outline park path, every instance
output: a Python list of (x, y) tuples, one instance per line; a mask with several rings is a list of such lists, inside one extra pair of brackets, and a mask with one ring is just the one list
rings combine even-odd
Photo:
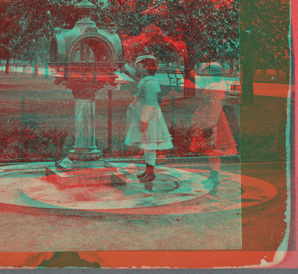
[[(289, 84), (271, 83), (254, 83), (254, 93), (255, 95), (275, 97), (281, 97), (285, 98), (288, 97), (288, 93), (290, 85)], [(235, 84), (239, 84), (240, 75), (234, 76), (225, 77), (225, 82), (229, 85)], [(169, 85), (169, 77), (165, 74), (159, 74), (155, 77), (157, 77), (161, 85)], [(126, 76), (124, 73), (116, 72), (118, 76), (120, 81), (126, 82), (131, 83), (129, 82), (134, 82), (131, 78)], [(50, 69), (46, 70), (44, 67), (38, 68), (39, 76), (43, 76), (47, 74), (51, 79), (52, 77)], [(204, 86), (204, 80), (205, 76), (196, 75), (196, 86), (200, 87)], [(18, 75), (19, 73), (23, 74), (23, 67), (17, 67), (17, 73), (16, 72), (16, 67), (11, 66), (10, 70), (12, 74)], [(32, 76), (32, 67), (26, 67), (26, 76)], [(1, 78), (3, 79), (2, 72), (4, 72), (4, 66), (0, 67)]]

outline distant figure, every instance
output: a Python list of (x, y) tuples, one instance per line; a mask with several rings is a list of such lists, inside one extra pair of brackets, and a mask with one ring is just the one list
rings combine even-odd
[(127, 113), (128, 123), (125, 144), (131, 146), (137, 146), (144, 150), (146, 165), (146, 171), (136, 176), (143, 182), (150, 182), (155, 179), (154, 168), (156, 161), (156, 150), (163, 150), (173, 148), (172, 138), (168, 130), (165, 120), (158, 103), (158, 95), (161, 91), (160, 85), (154, 77), (157, 70), (157, 62), (154, 56), (150, 55), (142, 55), (137, 58), (135, 62), (135, 70), (126, 64), (124, 67), (124, 72), (137, 81), (139, 80), (139, 83), (137, 87), (137, 96), (134, 102), (129, 107)]
[(202, 97), (198, 107), (195, 111), (192, 119), (192, 123), (194, 128), (194, 134), (190, 146), (190, 150), (194, 152), (200, 152), (209, 156), (210, 172), (210, 176), (207, 180), (203, 181), (203, 185), (212, 182), (216, 188), (220, 182), (218, 176), (220, 168), (220, 162), (221, 164), (220, 156), (237, 154), (236, 143), (232, 135), (232, 133), (223, 109), (223, 100), (225, 97), (225, 91), (221, 84), (222, 79), (221, 66), (217, 63), (211, 63), (209, 64), (205, 64), (201, 69), (201, 74), (205, 75), (209, 75), (205, 81), (205, 87), (202, 93)]

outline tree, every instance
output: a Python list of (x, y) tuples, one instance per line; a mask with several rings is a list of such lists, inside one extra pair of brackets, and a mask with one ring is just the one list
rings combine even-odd
[[(194, 69), (195, 63), (205, 61), (233, 58), (239, 59), (239, 5), (238, 1), (234, 2), (230, 4), (223, 0), (218, 0), (215, 2), (208, 0), (189, 0), (185, 1), (177, 0), (158, 0), (149, 2), (141, 0), (132, 0), (128, 1), (120, 0), (112, 0), (111, 5), (108, 10), (102, 12), (106, 12), (105, 17), (111, 18), (116, 22), (119, 27), (119, 32), (130, 35), (138, 35), (143, 28), (153, 20), (155, 20), (158, 27), (162, 29), (166, 35), (175, 36), (180, 38), (185, 42), (188, 52), (189, 59), (185, 69), (186, 78), (191, 80), (191, 82), (195, 82), (194, 75), (191, 73)], [(148, 4), (153, 6), (162, 11), (163, 16), (156, 21), (156, 18), (145, 17), (141, 18), (141, 12), (148, 8)], [(193, 95), (194, 89), (190, 89), (189, 95)]]
[(289, 62), (288, 29), (289, 27), (289, 0), (279, 0), (275, 1), (269, 0), (243, 0), (241, 3), (241, 9), (240, 13), (241, 19), (240, 29), (241, 51), (242, 75), (242, 103), (251, 103), (254, 101), (253, 84), (253, 72), (255, 68), (262, 67), (263, 70), (267, 68), (285, 68), (288, 74)]
[(0, 39), (0, 50), (5, 51), (7, 56), (20, 59), (29, 60), (37, 60), (37, 56), (42, 53), (47, 46), (54, 32), (54, 28), (58, 25), (64, 27), (68, 27), (75, 22), (73, 8), (70, 4), (71, 0), (45, 0), (41, 1), (37, 0), (29, 0), (25, 1), (21, 0), (16, 0), (12, 1), (6, 1), (1, 8), (1, 17), (6, 19), (6, 27), (1, 28)]
[[(191, 0), (187, 1), (169, 0), (168, 2), (167, 15), (164, 21), (163, 29), (168, 29), (168, 33), (174, 35), (180, 34), (187, 47), (189, 59), (185, 72), (186, 78), (195, 83), (193, 71), (196, 63), (198, 62), (214, 61), (219, 59), (238, 58), (239, 54), (239, 35), (238, 31), (239, 13), (239, 2), (235, 2), (231, 5), (224, 1), (219, 0), (215, 1), (202, 0), (196, 1)], [(194, 89), (191, 89), (189, 95), (194, 95)]]
[(0, 26), (0, 56), (1, 58), (6, 60), (6, 74), (10, 73), (9, 72), (9, 62), (11, 54), (11, 50), (9, 46), (9, 43), (14, 37), (13, 31), (17, 31), (14, 29), (18, 26), (11, 27), (14, 25), (12, 20), (10, 18), (6, 17), (6, 11), (9, 3), (8, 1), (4, 1), (1, 6), (0, 9), (0, 19), (2, 23)]

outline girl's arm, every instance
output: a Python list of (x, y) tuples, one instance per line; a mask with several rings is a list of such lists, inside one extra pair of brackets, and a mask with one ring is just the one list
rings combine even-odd
[(125, 64), (123, 68), (123, 72), (128, 76), (133, 79), (133, 80), (138, 81), (138, 78), (137, 78), (135, 69), (131, 67), (127, 64)]
[(141, 105), (141, 114), (140, 131), (143, 132), (147, 129), (149, 121), (151, 117), (152, 111), (151, 113), (150, 98), (150, 87), (149, 87), (147, 82), (141, 81), (141, 82), (138, 87), (139, 92), (139, 96), (142, 96), (143, 98)]
[(215, 90), (210, 90), (209, 96), (208, 109), (206, 113), (205, 120), (206, 118), (206, 128), (211, 129), (215, 127), (218, 122), (219, 117), (223, 107), (223, 100), (222, 96), (221, 91)]

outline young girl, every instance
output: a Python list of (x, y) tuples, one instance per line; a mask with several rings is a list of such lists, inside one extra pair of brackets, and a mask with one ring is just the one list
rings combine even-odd
[(161, 150), (173, 148), (172, 138), (168, 130), (165, 120), (158, 103), (158, 93), (161, 92), (160, 86), (158, 82), (154, 77), (157, 69), (157, 62), (154, 56), (150, 55), (142, 55), (137, 58), (135, 62), (135, 71), (126, 64), (124, 68), (124, 72), (133, 78), (139, 80), (139, 83), (137, 87), (137, 98), (130, 106), (128, 110), (128, 115), (130, 112), (130, 121), (125, 141), (125, 144), (131, 146), (138, 146), (144, 150), (146, 165), (146, 171), (136, 176), (143, 182), (150, 182), (155, 179), (154, 168), (156, 160), (156, 150)]
[(205, 64), (201, 69), (201, 74), (206, 75), (205, 87), (202, 93), (202, 96), (198, 107), (194, 113), (192, 121), (194, 128), (194, 135), (191, 143), (190, 150), (194, 152), (200, 152), (209, 156), (210, 172), (210, 177), (202, 183), (206, 184), (212, 182), (216, 188), (220, 182), (218, 178), (221, 163), (220, 156), (237, 154), (236, 143), (233, 138), (232, 133), (223, 109), (223, 100), (225, 97), (225, 91), (221, 84), (222, 80), (221, 66), (217, 63)]

